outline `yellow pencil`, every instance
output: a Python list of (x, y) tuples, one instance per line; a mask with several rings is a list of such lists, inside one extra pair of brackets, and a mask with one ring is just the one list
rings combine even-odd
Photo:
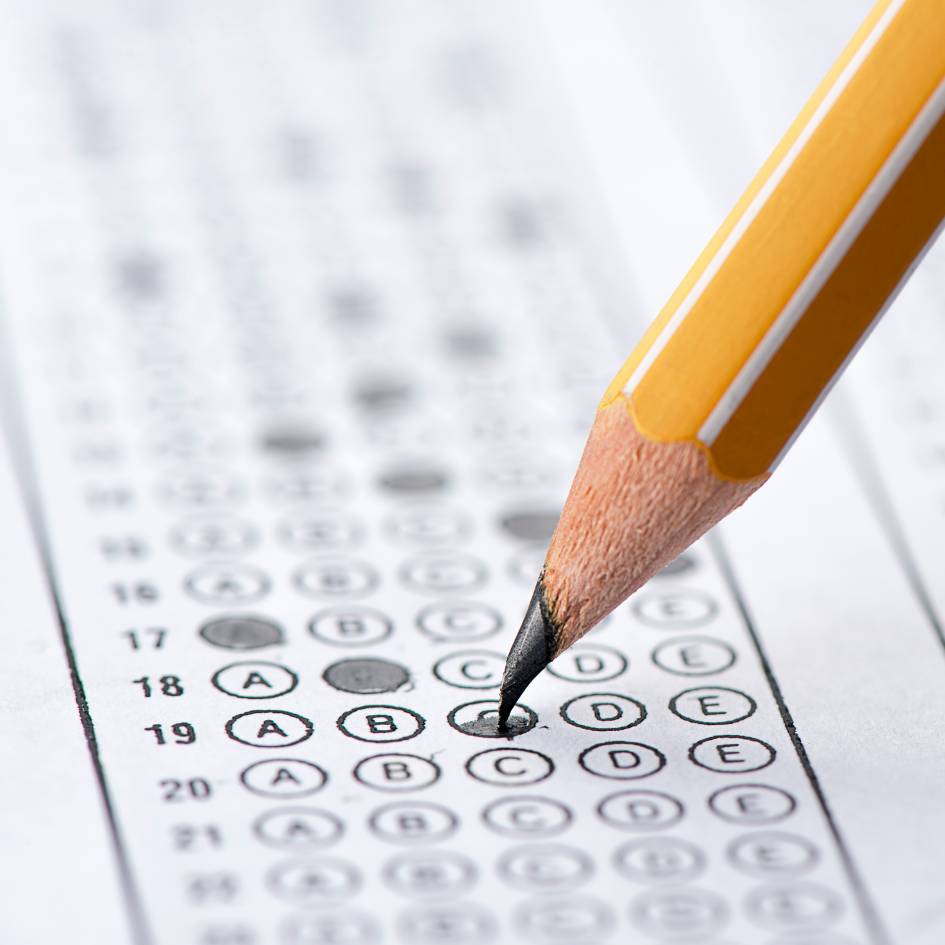
[(519, 696), (534, 676), (661, 568), (762, 485), (937, 233), (945, 211), (945, 0), (880, 0), (605, 392), (524, 621), (510, 651), (502, 686), (500, 718), (503, 724)]

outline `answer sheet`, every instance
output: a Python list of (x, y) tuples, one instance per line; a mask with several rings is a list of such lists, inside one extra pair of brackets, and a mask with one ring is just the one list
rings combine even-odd
[[(746, 131), (738, 160), (712, 178), (676, 139), (681, 121), (658, 64), (634, 53), (669, 28), (644, 9), (475, 3), (39, 1), (10, 8), (0, 44), (4, 120), (0, 164), (0, 282), (4, 319), (7, 434), (22, 501), (4, 464), (0, 492), (11, 522), (2, 553), (23, 572), (6, 590), (25, 633), (16, 649), (0, 819), (5, 897), (0, 941), (199, 945), (678, 942), (724, 945), (922, 945), (945, 937), (945, 895), (937, 876), (945, 840), (941, 613), (939, 443), (922, 431), (940, 415), (934, 254), (774, 481), (723, 529), (692, 548), (539, 677), (514, 714), (514, 737), (497, 737), (492, 720), (506, 651), (525, 608), (600, 394), (711, 224), (772, 140), (761, 116), (728, 117)], [(608, 104), (606, 125), (661, 114), (667, 148), (625, 149), (579, 100)], [(835, 15), (805, 81), (816, 79), (857, 17)], [(600, 152), (621, 157), (639, 203), (616, 200)], [(30, 681), (48, 721), (32, 742), (21, 734)], [(678, 201), (679, 237), (650, 210), (672, 186)], [(776, 110), (787, 119), (800, 102), (787, 92)], [(618, 48), (631, 74), (607, 71)], [(600, 50), (596, 71), (572, 57)], [(690, 49), (713, 38), (692, 27)]]

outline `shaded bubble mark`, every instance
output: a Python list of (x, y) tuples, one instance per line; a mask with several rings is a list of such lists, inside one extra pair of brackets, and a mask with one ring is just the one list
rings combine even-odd
[(423, 494), (442, 491), (448, 484), (450, 478), (445, 471), (432, 467), (404, 467), (391, 470), (381, 475), (379, 482), (380, 486), (388, 491), (403, 494)]
[(332, 687), (341, 691), (362, 694), (375, 694), (395, 691), (408, 683), (410, 679), (408, 670), (399, 664), (379, 658), (357, 658), (338, 661), (327, 667), (323, 674), (323, 679)]
[(352, 392), (352, 397), (356, 405), (366, 412), (379, 413), (393, 411), (406, 405), (411, 400), (411, 387), (405, 382), (394, 378), (372, 377), (363, 379), (356, 384)]
[(140, 250), (118, 259), (116, 275), (118, 286), (123, 293), (138, 299), (153, 299), (165, 294), (167, 286), (166, 271), (162, 260), (148, 251)]
[(328, 304), (336, 321), (354, 327), (358, 327), (378, 321), (380, 314), (378, 300), (375, 294), (365, 287), (351, 286), (339, 289), (330, 294)]
[(484, 328), (474, 325), (458, 325), (449, 329), (444, 335), (444, 342), (447, 352), (452, 356), (464, 359), (483, 359), (495, 357), (498, 346), (494, 335)]
[(279, 168), (286, 179), (294, 183), (306, 183), (318, 179), (323, 171), (322, 149), (317, 139), (305, 130), (291, 127), (283, 130), (279, 133), (276, 143)]
[(273, 428), (262, 433), (259, 437), (259, 446), (263, 451), (290, 456), (305, 455), (321, 451), (325, 445), (325, 437), (320, 431), (299, 426), (286, 425)]
[(282, 628), (273, 622), (258, 617), (240, 616), (218, 618), (207, 622), (200, 627), (198, 634), (208, 643), (217, 647), (233, 650), (250, 650), (283, 643), (285, 638)]
[(451, 727), (465, 734), (477, 737), (512, 739), (533, 729), (538, 721), (537, 714), (530, 708), (521, 704), (515, 704), (505, 724), (500, 724), (498, 711), (499, 705), (498, 700), (479, 700), (455, 707), (448, 715), (447, 720)]
[(550, 541), (558, 521), (559, 515), (557, 511), (549, 510), (530, 510), (509, 513), (501, 517), (499, 523), (502, 529), (514, 538), (526, 541)]
[(517, 200), (508, 202), (499, 208), (499, 223), (502, 235), (508, 243), (518, 249), (529, 249), (544, 241), (547, 224), (545, 209), (538, 204)]

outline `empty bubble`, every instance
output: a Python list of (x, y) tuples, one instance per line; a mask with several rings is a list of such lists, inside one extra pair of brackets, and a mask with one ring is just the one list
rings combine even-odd
[(235, 650), (243, 650), (254, 649), (284, 643), (284, 631), (276, 624), (261, 618), (241, 616), (242, 617), (225, 617), (212, 620), (204, 624), (199, 630), (199, 634), (206, 642), (218, 647)]

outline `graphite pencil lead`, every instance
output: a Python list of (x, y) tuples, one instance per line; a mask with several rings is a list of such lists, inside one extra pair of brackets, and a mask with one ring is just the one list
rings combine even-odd
[(502, 679), (498, 717), (500, 731), (505, 729), (510, 715), (517, 701), (531, 681), (544, 669), (551, 660), (556, 648), (554, 625), (548, 613), (542, 575), (537, 582), (519, 631), (509, 651)]

